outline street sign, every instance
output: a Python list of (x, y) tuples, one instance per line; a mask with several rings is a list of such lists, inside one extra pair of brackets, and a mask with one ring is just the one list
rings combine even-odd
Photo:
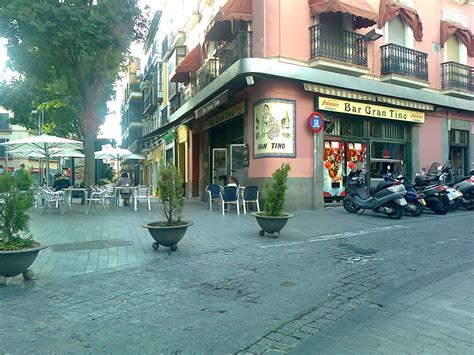
[(324, 119), (321, 113), (317, 112), (313, 112), (308, 118), (308, 125), (310, 129), (313, 133), (317, 133), (323, 130), (324, 126)]

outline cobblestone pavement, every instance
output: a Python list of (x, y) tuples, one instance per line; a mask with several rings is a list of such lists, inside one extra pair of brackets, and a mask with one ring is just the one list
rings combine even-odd
[(32, 230), (37, 240), (51, 246), (42, 252), (33, 267), (37, 274), (34, 281), (25, 282), (19, 277), (11, 279), (9, 285), (0, 289), (0, 353), (283, 353), (469, 353), (473, 353), (474, 302), (472, 213), (460, 210), (442, 217), (429, 213), (417, 218), (406, 217), (397, 221), (368, 212), (360, 216), (348, 214), (341, 208), (298, 212), (278, 238), (260, 237), (253, 217), (230, 212), (224, 216), (200, 203), (186, 203), (186, 218), (195, 222), (174, 253), (162, 248), (155, 252), (151, 247), (152, 238), (140, 226), (159, 217), (159, 206), (154, 204), (153, 211), (120, 209), (104, 214), (100, 209), (86, 216), (78, 208), (63, 216), (51, 211), (44, 215), (38, 210), (32, 211)]

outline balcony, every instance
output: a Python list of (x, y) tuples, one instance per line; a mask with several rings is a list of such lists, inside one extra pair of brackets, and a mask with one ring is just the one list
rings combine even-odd
[(211, 82), (218, 76), (218, 71), (219, 63), (218, 59), (210, 59), (196, 72), (196, 89), (198, 93), (201, 90)]
[(196, 87), (194, 83), (192, 82), (191, 82), (182, 89), (181, 94), (181, 104), (183, 104), (186, 102), (196, 94)]
[(429, 86), (428, 77), (428, 54), (394, 44), (388, 44), (381, 47), (381, 81), (389, 82), (395, 84), (416, 88), (423, 88)]
[(158, 106), (158, 103), (154, 100), (153, 89), (149, 89), (144, 91), (143, 110), (143, 114), (146, 115), (152, 115), (156, 110)]
[(142, 94), (140, 88), (140, 83), (138, 82), (128, 83), (125, 92), (125, 96), (126, 100), (128, 103), (132, 100), (141, 100), (142, 96)]
[(309, 27), (310, 33), (310, 57), (309, 66), (335, 72), (358, 76), (368, 73), (367, 64), (367, 39), (364, 35), (320, 24)]
[(464, 98), (474, 98), (474, 67), (472, 67), (455, 62), (447, 62), (441, 64), (442, 68), (442, 93), (447, 95), (459, 97)]
[(217, 49), (217, 56), (219, 59), (220, 68), (219, 73), (221, 73), (237, 61), (243, 58), (250, 58), (252, 55), (252, 31), (237, 31), (234, 35), (233, 39)]
[(167, 123), (168, 123), (168, 106), (164, 107), (161, 111), (161, 125), (163, 125)]

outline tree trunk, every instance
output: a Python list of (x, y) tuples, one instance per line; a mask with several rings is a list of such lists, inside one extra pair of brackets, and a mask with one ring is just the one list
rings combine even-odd
[(94, 155), (95, 149), (95, 144), (97, 136), (98, 129), (97, 118), (97, 114), (93, 107), (90, 103), (86, 103), (85, 112), (84, 142), (85, 150), (84, 184), (84, 188), (88, 188), (92, 185), (95, 185), (95, 159)]

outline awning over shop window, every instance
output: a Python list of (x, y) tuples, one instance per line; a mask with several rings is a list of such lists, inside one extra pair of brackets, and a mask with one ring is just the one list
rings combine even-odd
[(353, 15), (355, 20), (354, 22), (355, 28), (369, 27), (377, 23), (378, 15), (365, 0), (307, 0), (310, 7), (311, 16), (313, 17), (320, 14), (330, 12), (339, 12)]
[(201, 46), (199, 43), (195, 48), (190, 51), (176, 67), (174, 73), (169, 81), (176, 82), (185, 82), (189, 80), (189, 73), (195, 72), (200, 68), (201, 64)]
[(416, 10), (403, 5), (399, 3), (392, 0), (380, 0), (379, 19), (379, 27), (381, 28), (388, 22), (398, 15), (400, 15), (405, 23), (410, 26), (414, 33), (414, 36), (417, 41), (422, 41), (423, 33), (423, 28), (421, 20)]
[(440, 45), (443, 47), (446, 42), (451, 35), (455, 34), (459, 40), (467, 47), (469, 57), (474, 57), (474, 38), (472, 33), (469, 29), (455, 23), (447, 21), (441, 21), (440, 28)]
[(231, 32), (231, 21), (252, 21), (252, 0), (229, 0), (219, 11), (211, 22), (206, 32), (206, 40), (226, 40)]

